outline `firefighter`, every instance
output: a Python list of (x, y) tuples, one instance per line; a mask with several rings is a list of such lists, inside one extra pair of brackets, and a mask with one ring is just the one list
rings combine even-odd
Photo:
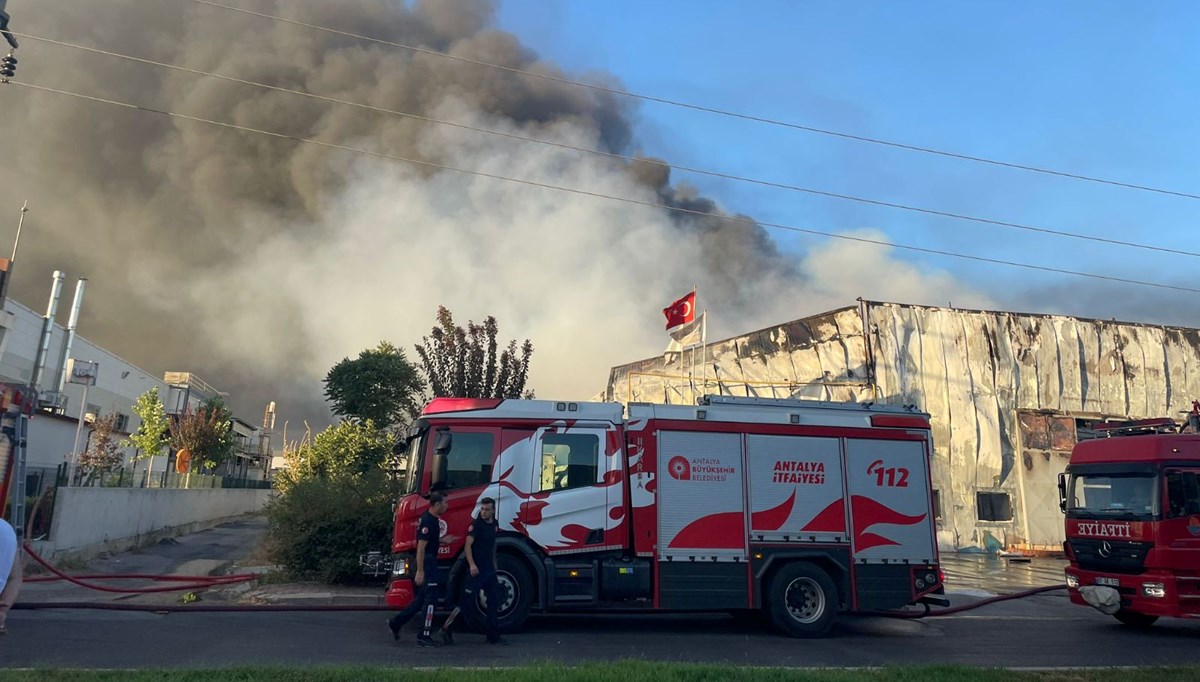
[(485, 497), (480, 502), (479, 516), (471, 523), (465, 545), (465, 553), (469, 568), (470, 576), (459, 603), (447, 618), (441, 628), (443, 643), (454, 644), (451, 628), (456, 618), (464, 608), (472, 608), (479, 590), (483, 591), (486, 598), (487, 641), (492, 644), (506, 645), (507, 641), (500, 638), (498, 624), (499, 586), (496, 571), (496, 538), (495, 499)]
[(433, 647), (439, 646), (431, 636), (433, 614), (440, 595), (440, 588), (438, 572), (438, 551), (441, 543), (450, 544), (455, 538), (451, 535), (441, 533), (442, 516), (446, 511), (448, 506), (444, 493), (432, 491), (429, 496), (430, 507), (420, 518), (417, 531), (416, 569), (413, 580), (415, 588), (412, 603), (387, 622), (394, 639), (399, 640), (401, 628), (417, 613), (424, 612), (424, 625), (417, 639), (418, 646)]
[(20, 550), (14, 529), (6, 520), (0, 518), (0, 636), (7, 635), (6, 622), (8, 612), (15, 602), (22, 583), (22, 575), (23, 569)]

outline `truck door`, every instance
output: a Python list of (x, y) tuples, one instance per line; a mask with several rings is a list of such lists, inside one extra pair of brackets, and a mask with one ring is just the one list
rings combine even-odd
[(541, 459), (533, 469), (533, 500), (528, 504), (524, 520), (530, 537), (551, 554), (567, 550), (600, 549), (605, 546), (606, 528), (611, 524), (609, 513), (609, 492), (605, 483), (609, 463), (619, 463), (619, 457), (604, 457), (608, 430), (604, 427), (569, 427), (553, 426), (539, 429), (536, 438), (536, 451)]
[(443, 518), (443, 534), (455, 537), (452, 542), (442, 545), (439, 556), (445, 558), (453, 556), (461, 550), (465, 542), (466, 532), (479, 499), (491, 480), (497, 453), (497, 428), (455, 425), (435, 429), (429, 448), (435, 448), (439, 433), (449, 432), (449, 450), (442, 455), (444, 462), (440, 463), (437, 455), (428, 458), (431, 463), (431, 490), (446, 493), (448, 508)]
[(1190, 614), (1200, 614), (1200, 579), (1188, 570), (1200, 565), (1200, 467), (1191, 468), (1166, 469), (1164, 479), (1165, 496), (1162, 506), (1164, 520), (1157, 541), (1163, 545), (1162, 555), (1166, 558), (1170, 568), (1176, 570), (1175, 587), (1181, 610)]
[(1165, 500), (1162, 506), (1165, 520), (1164, 529), (1169, 537), (1164, 539), (1168, 547), (1188, 549), (1190, 554), (1194, 553), (1187, 565), (1200, 566), (1200, 468), (1188, 469), (1167, 469), (1165, 473)]

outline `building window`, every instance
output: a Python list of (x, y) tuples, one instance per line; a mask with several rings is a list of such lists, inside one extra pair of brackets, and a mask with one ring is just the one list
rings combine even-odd
[(940, 502), (940, 491), (937, 489), (932, 489), (932, 505), (935, 519), (942, 519), (942, 510)]
[(977, 495), (977, 518), (981, 521), (1012, 521), (1011, 497), (1008, 493), (1000, 492), (987, 492), (979, 491)]
[(599, 436), (592, 434), (567, 434), (546, 433), (542, 440), (542, 473), (541, 490), (544, 492), (591, 486), (598, 482), (599, 462)]
[(127, 433), (129, 424), (129, 416), (122, 413), (118, 413), (115, 421), (114, 430)]

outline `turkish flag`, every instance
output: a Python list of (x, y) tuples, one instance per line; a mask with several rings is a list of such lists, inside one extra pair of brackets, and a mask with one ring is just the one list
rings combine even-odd
[(692, 291), (685, 296), (679, 299), (663, 310), (663, 312), (667, 320), (666, 329), (670, 329), (685, 324), (694, 320), (695, 316), (695, 298), (696, 292)]

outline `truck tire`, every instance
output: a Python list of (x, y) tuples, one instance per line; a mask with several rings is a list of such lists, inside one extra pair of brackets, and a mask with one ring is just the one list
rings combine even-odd
[(809, 638), (822, 637), (828, 633), (833, 624), (839, 609), (838, 593), (835, 584), (826, 572), (814, 564), (802, 561), (784, 565), (772, 578), (768, 591), (766, 609), (773, 623), (780, 629), (791, 636)]
[(1117, 620), (1126, 625), (1135, 628), (1148, 628), (1158, 620), (1158, 616), (1153, 616), (1123, 609), (1117, 612), (1114, 616)]
[[(500, 631), (506, 633), (520, 629), (527, 619), (532, 607), (534, 597), (533, 578), (528, 568), (522, 560), (510, 554), (500, 553), (497, 557), (497, 577), (499, 582), (500, 606), (498, 617)], [(472, 630), (483, 633), (486, 629), (486, 614), (481, 599), (478, 597), (473, 607), (465, 608), (463, 614)]]

